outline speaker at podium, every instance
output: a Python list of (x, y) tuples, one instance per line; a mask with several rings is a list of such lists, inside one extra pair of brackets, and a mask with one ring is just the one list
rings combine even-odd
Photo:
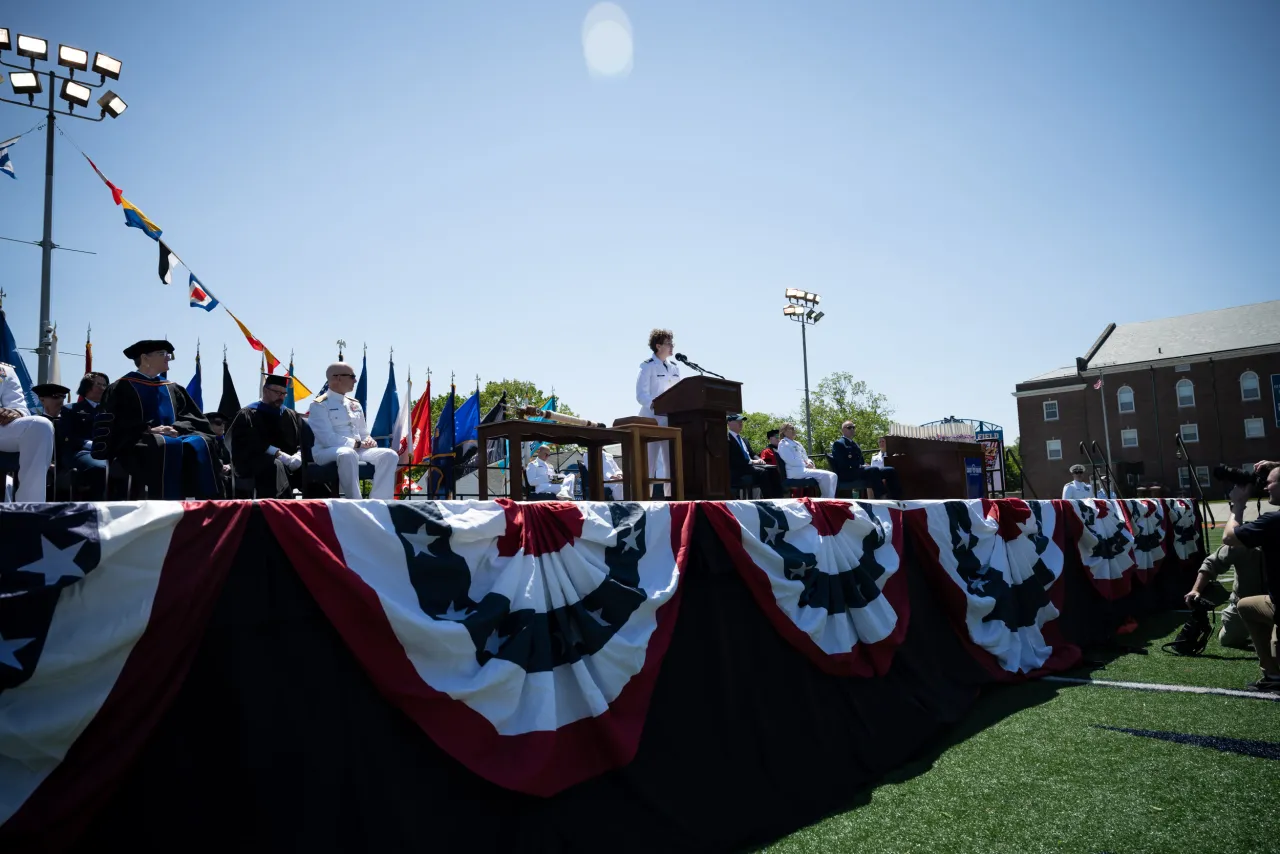
[(652, 407), (655, 414), (667, 416), (669, 426), (681, 430), (686, 498), (696, 500), (727, 500), (731, 498), (726, 419), (728, 414), (741, 412), (741, 382), (700, 375), (683, 379), (653, 400)]

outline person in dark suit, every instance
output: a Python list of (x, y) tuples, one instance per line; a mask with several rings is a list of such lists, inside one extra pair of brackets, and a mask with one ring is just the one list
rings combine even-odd
[(777, 469), (768, 465), (755, 456), (749, 443), (741, 433), (746, 419), (742, 414), (731, 414), (727, 418), (730, 472), (730, 479), (732, 488), (745, 488), (760, 487), (764, 498), (775, 498), (781, 496), (781, 481)]
[(106, 499), (107, 473), (107, 461), (93, 458), (92, 453), (94, 415), (110, 383), (109, 376), (99, 372), (88, 372), (81, 378), (77, 390), (77, 402), (62, 409), (60, 416), (61, 430), (64, 437), (58, 466), (78, 472), (77, 482), (84, 490), (89, 501)]
[(301, 467), (301, 417), (292, 409), (282, 407), (288, 388), (289, 377), (271, 375), (265, 378), (261, 400), (242, 408), (232, 422), (230, 430), (231, 459), (237, 476), (254, 478), (258, 498), (288, 498), (295, 485), (295, 474)]
[(877, 468), (864, 464), (863, 452), (855, 439), (856, 425), (853, 421), (844, 421), (841, 427), (842, 436), (833, 443), (831, 451), (832, 465), (840, 480), (861, 480), (873, 489), (876, 499), (884, 498), (887, 492), (889, 498), (897, 500), (902, 497), (896, 470), (892, 467)]

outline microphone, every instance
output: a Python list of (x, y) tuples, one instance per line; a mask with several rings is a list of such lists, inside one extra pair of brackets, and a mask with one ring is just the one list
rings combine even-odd
[(675, 353), (674, 358), (678, 361), (697, 371), (701, 374), (706, 374), (723, 379), (725, 378), (712, 371), (703, 368), (696, 363), (689, 360), (685, 354), (679, 353)]

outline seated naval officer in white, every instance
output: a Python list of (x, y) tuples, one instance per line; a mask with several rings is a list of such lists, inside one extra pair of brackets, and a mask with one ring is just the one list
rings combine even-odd
[(1069, 471), (1074, 479), (1065, 484), (1062, 493), (1062, 499), (1066, 500), (1089, 499), (1095, 497), (1093, 488), (1086, 478), (1086, 470), (1082, 464), (1075, 464), (1070, 467)]
[[(19, 453), (18, 487), (14, 499), (19, 502), (46, 502), (46, 476), (51, 463), (55, 439), (55, 429), (53, 421), (42, 415), (31, 415), (15, 368), (0, 362), (0, 451)], [(0, 478), (0, 489), (4, 482)]]
[(526, 466), (526, 476), (530, 487), (538, 494), (549, 494), (554, 495), (560, 493), (563, 477), (557, 473), (548, 461), (550, 454), (550, 447), (545, 444), (538, 446), (535, 455)]
[(836, 472), (817, 469), (802, 446), (796, 440), (796, 429), (792, 423), (784, 423), (781, 429), (781, 439), (778, 445), (777, 454), (785, 463), (786, 477), (790, 479), (813, 478), (818, 481), (821, 498), (831, 498), (835, 496), (838, 479)]
[(339, 362), (330, 365), (325, 372), (329, 390), (317, 396), (308, 410), (308, 420), (315, 437), (312, 457), (317, 464), (337, 463), (341, 493), (347, 498), (361, 498), (358, 470), (360, 462), (370, 462), (376, 467), (370, 498), (388, 500), (393, 498), (398, 452), (389, 448), (379, 448), (370, 436), (364, 412), (358, 400), (345, 396), (355, 387), (356, 377), (352, 366)]
[[(672, 331), (667, 329), (652, 329), (649, 338), (649, 345), (653, 355), (641, 365), (636, 386), (636, 398), (640, 406), (639, 416), (655, 417), (660, 425), (667, 426), (668, 420), (666, 416), (655, 416), (652, 407), (653, 400), (681, 380), (679, 365), (673, 358), (674, 348), (674, 339)], [(667, 442), (648, 443), (648, 470), (651, 478), (668, 478), (667, 453)], [(658, 484), (663, 488), (659, 495), (669, 495), (668, 484)]]
[[(605, 492), (611, 500), (619, 501), (623, 499), (622, 471), (612, 454), (602, 448), (602, 470)], [(571, 473), (566, 476), (559, 493), (560, 497), (569, 500), (574, 500), (574, 494), (578, 475)], [(589, 491), (585, 483), (582, 488), (582, 495), (587, 495)]]

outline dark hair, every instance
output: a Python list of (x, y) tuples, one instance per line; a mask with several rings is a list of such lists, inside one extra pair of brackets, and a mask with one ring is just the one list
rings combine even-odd
[(674, 336), (672, 330), (655, 328), (650, 333), (648, 341), (651, 351), (656, 353), (658, 346), (663, 342), (667, 340), (673, 340)]
[(1270, 462), (1267, 464), (1256, 467), (1254, 475), (1262, 481), (1265, 482), (1269, 476), (1271, 471), (1277, 468), (1280, 468), (1280, 462)]
[(109, 385), (109, 378), (106, 374), (98, 372), (87, 372), (82, 378), (79, 383), (76, 394), (82, 397), (88, 393), (93, 387), (96, 378), (101, 377)]
[(780, 435), (780, 430), (776, 429), (772, 429), (766, 432), (766, 439), (776, 436)]

